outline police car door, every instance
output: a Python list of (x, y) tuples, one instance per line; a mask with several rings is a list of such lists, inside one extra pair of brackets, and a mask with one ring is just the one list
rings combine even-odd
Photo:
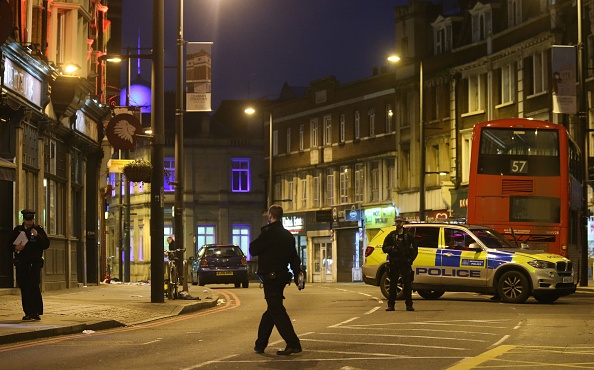
[(439, 270), (436, 266), (436, 254), (439, 244), (439, 237), (441, 228), (437, 225), (424, 224), (409, 227), (408, 230), (414, 233), (415, 238), (415, 242), (418, 248), (418, 254), (413, 263), (413, 270), (415, 274), (413, 285), (416, 284), (427, 284), (436, 285), (440, 284), (440, 278)]
[(486, 286), (487, 282), (487, 269), (486, 261), (487, 253), (482, 251), (480, 252), (469, 250), (470, 244), (475, 242), (474, 238), (463, 228), (453, 226), (444, 228), (443, 239), (439, 252), (441, 255), (441, 275), (442, 279), (441, 284), (449, 286)]

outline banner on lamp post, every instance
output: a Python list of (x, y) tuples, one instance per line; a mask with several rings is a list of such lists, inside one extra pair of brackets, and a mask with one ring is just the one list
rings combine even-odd
[(190, 112), (212, 111), (211, 102), (211, 56), (212, 42), (188, 42), (186, 48), (186, 54), (185, 58), (186, 70), (186, 107), (185, 111)]
[(577, 114), (576, 63), (576, 50), (574, 46), (552, 45), (552, 89), (553, 113), (572, 114)]

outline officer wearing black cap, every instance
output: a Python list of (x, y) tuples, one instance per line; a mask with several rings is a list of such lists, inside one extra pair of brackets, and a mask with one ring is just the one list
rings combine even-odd
[(43, 251), (48, 248), (50, 243), (46, 233), (41, 226), (34, 224), (35, 215), (35, 211), (29, 209), (25, 209), (21, 211), (23, 218), (23, 223), (15, 227), (8, 243), (8, 247), (13, 253), (13, 259), (16, 270), (17, 283), (21, 290), (22, 301), (22, 305), (25, 315), (22, 319), (26, 321), (31, 320), (40, 320), (43, 313), (43, 304), (40, 286), (41, 270), (43, 266)]
[(397, 215), (395, 219), (396, 230), (389, 233), (384, 240), (382, 248), (383, 252), (388, 254), (387, 274), (390, 280), (388, 303), (387, 311), (395, 311), (396, 288), (399, 275), (402, 275), (403, 291), (407, 311), (414, 311), (412, 299), (412, 282), (414, 274), (411, 267), (413, 262), (417, 256), (418, 251), (412, 234), (403, 228), (405, 219)]

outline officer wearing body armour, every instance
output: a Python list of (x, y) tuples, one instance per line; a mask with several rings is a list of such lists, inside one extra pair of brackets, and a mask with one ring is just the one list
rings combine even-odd
[(414, 240), (414, 236), (403, 228), (404, 218), (397, 216), (395, 220), (396, 229), (388, 234), (384, 240), (382, 248), (383, 252), (388, 254), (387, 274), (390, 280), (388, 303), (387, 311), (395, 311), (396, 291), (398, 276), (402, 275), (403, 291), (407, 311), (414, 311), (412, 300), (412, 283), (414, 275), (411, 265), (417, 256), (418, 250)]
[(15, 227), (8, 242), (8, 248), (13, 254), (13, 259), (16, 270), (16, 279), (21, 291), (22, 301), (22, 307), (25, 314), (22, 319), (23, 321), (37, 320), (41, 320), (40, 316), (43, 315), (43, 301), (40, 287), (41, 271), (44, 263), (43, 256), (43, 251), (49, 248), (50, 242), (45, 231), (41, 226), (34, 223), (35, 215), (35, 211), (29, 209), (21, 210), (23, 217), (23, 223)]

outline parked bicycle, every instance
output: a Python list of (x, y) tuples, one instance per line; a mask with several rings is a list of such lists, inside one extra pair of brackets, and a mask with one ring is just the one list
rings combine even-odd
[[(186, 270), (185, 266), (187, 262), (184, 259), (181, 264), (178, 261), (177, 252), (185, 252), (186, 248), (183, 249), (167, 250), (163, 254), (168, 258), (167, 266), (166, 264), (167, 270), (168, 281), (167, 292), (167, 299), (178, 299), (178, 294), (179, 288), (181, 285), (183, 290), (183, 275)], [(181, 266), (181, 271), (178, 270)]]

